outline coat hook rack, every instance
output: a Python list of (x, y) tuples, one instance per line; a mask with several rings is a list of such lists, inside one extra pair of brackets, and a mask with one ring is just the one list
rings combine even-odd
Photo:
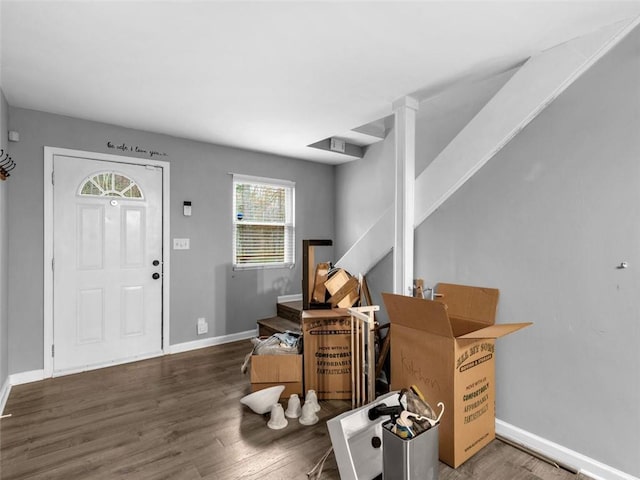
[(16, 164), (9, 155), (4, 149), (0, 149), (0, 180), (6, 180), (10, 176), (10, 172), (16, 167)]

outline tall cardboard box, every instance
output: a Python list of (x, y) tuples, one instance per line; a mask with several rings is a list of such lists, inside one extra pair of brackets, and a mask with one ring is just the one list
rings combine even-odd
[(329, 309), (325, 310), (303, 310), (302, 319), (305, 390), (314, 389), (319, 399), (351, 399), (351, 341), (350, 332), (351, 318), (346, 309)]
[(438, 301), (382, 293), (391, 324), (391, 390), (398, 390), (416, 384), (432, 407), (442, 400), (446, 407), (439, 430), (439, 459), (455, 469), (495, 438), (495, 339), (532, 324), (524, 323), (494, 325), (499, 293), (496, 289), (447, 284), (439, 284), (437, 290), (441, 296)]

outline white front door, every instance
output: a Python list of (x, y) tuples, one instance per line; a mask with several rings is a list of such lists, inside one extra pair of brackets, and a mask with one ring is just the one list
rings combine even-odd
[(162, 168), (58, 155), (53, 158), (54, 185), (53, 190), (53, 245), (54, 263), (53, 286), (53, 374), (85, 370), (160, 354), (162, 350)]

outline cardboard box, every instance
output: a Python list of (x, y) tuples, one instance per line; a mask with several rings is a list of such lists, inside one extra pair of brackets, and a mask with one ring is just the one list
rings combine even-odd
[(306, 391), (312, 389), (316, 391), (318, 399), (351, 399), (351, 361), (350, 316), (345, 309), (332, 309), (330, 310), (311, 310), (303, 311), (302, 318), (304, 366), (304, 379)]
[(324, 284), (331, 297), (329, 301), (333, 308), (337, 307), (342, 308), (348, 308), (354, 305), (359, 298), (359, 282), (355, 277), (351, 277), (344, 269), (338, 269)]
[(253, 355), (251, 358), (251, 366), (250, 375), (252, 392), (276, 385), (284, 385), (285, 389), (279, 398), (283, 399), (287, 398), (292, 394), (303, 395), (303, 373), (302, 364), (303, 360), (302, 355), (286, 354), (281, 355)]
[(434, 408), (441, 400), (445, 405), (445, 412), (440, 424), (439, 439), (439, 459), (455, 469), (495, 438), (495, 339), (530, 325), (526, 323), (494, 325), (499, 292), (495, 289), (448, 284), (438, 284), (437, 293), (443, 296), (436, 301), (384, 293), (383, 298), (391, 323), (391, 388), (396, 390), (416, 385)]

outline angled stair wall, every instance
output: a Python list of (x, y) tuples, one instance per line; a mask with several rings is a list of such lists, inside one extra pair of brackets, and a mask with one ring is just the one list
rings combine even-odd
[[(415, 228), (419, 225), (452, 195), (579, 77), (616, 45), (639, 24), (638, 18), (632, 21), (622, 22), (547, 50), (529, 59), (416, 179), (415, 190)], [(391, 204), (335, 264), (353, 273), (368, 273), (393, 247), (395, 222), (394, 209)]]

